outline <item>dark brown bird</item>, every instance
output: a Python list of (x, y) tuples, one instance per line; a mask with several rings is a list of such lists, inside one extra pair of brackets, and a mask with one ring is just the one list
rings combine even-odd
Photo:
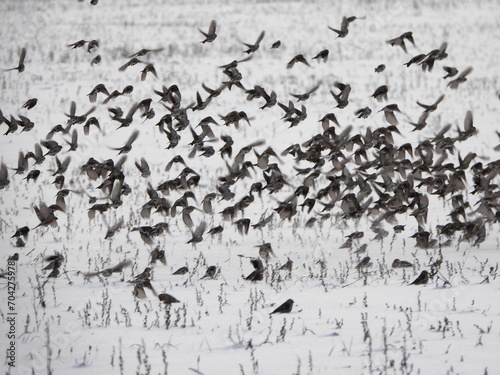
[(288, 299), (288, 300), (278, 307), (272, 312), (269, 314), (282, 313), (290, 313), (293, 307), (294, 302), (292, 299)]
[(369, 107), (364, 107), (366, 108), (362, 108), (356, 111), (355, 114), (357, 117), (358, 118), (363, 118), (365, 119), (371, 115), (372, 111)]
[(473, 68), (471, 67), (469, 67), (462, 71), (457, 78), (449, 82), (448, 85), (451, 89), (457, 89), (459, 85), (467, 81), (467, 75), (468, 75), (472, 72)]
[(427, 56), (426, 54), (418, 54), (410, 59), (407, 63), (406, 63), (402, 65), (406, 65), (406, 67), (408, 67), (413, 64), (417, 64), (423, 61)]
[(83, 272), (82, 275), (86, 278), (96, 276), (101, 274), (105, 277), (110, 277), (113, 273), (117, 273), (122, 272), (123, 269), (132, 265), (132, 261), (128, 260), (125, 260), (112, 267), (107, 268), (100, 271), (90, 272)]
[(182, 275), (186, 274), (189, 270), (188, 271), (188, 267), (184, 266), (182, 267), (181, 267), (175, 271), (172, 275)]
[(58, 219), (54, 214), (54, 209), (47, 207), (47, 205), (43, 202), (41, 202), (39, 206), (34, 205), (33, 207), (36, 214), (40, 222), (41, 223), (34, 228), (32, 229), (35, 229), (41, 226), (48, 226), (57, 227), (57, 219)]
[(251, 262), (254, 268), (254, 271), (244, 278), (245, 280), (254, 281), (259, 281), (263, 280), (264, 267), (262, 261), (258, 258), (254, 258), (256, 259), (251, 259)]
[(388, 90), (388, 89), (387, 85), (383, 85), (379, 87), (378, 87), (372, 95), (373, 98), (380, 102), (384, 100), (388, 100), (387, 96)]
[(201, 279), (205, 279), (206, 278), (210, 279), (214, 279), (216, 276), (218, 272), (218, 268), (217, 267), (212, 265), (208, 267), (205, 274)]
[(278, 40), (276, 41), (271, 45), (271, 49), (276, 49), (280, 47), (281, 46), (281, 42), (282, 41)]
[(128, 67), (133, 66), (139, 63), (147, 64), (146, 62), (142, 61), (135, 57), (133, 57), (126, 63), (119, 68), (119, 71), (125, 71)]
[(13, 236), (11, 238), (23, 236), (25, 240), (27, 240), (30, 230), (28, 226), (24, 226), (22, 227), (17, 229)]
[(445, 66), (442, 68), (448, 73), (442, 78), (445, 79), (453, 77), (458, 74), (458, 69), (454, 68), (456, 67), (451, 67)]
[(153, 64), (146, 64), (142, 71), (141, 72), (141, 81), (144, 81), (146, 78), (148, 73), (149, 73), (153, 74), (157, 79), (158, 77), (155, 68)]
[(166, 293), (162, 293), (158, 295), (159, 300), (165, 304), (165, 305), (169, 305), (173, 303), (177, 303), (181, 302), (171, 295)]
[(133, 58), (140, 57), (147, 55), (148, 53), (155, 52), (159, 52), (163, 50), (163, 48), (153, 49), (146, 49), (144, 48), (129, 56), (129, 58)]
[(32, 99), (27, 100), (22, 107), (22, 108), (26, 108), (28, 110), (32, 109), (37, 104), (38, 100), (37, 98), (30, 98)]
[(304, 64), (310, 67), (309, 63), (308, 63), (303, 54), (299, 54), (295, 56), (287, 63), (287, 69), (291, 69), (295, 64), (299, 62)]
[(428, 271), (424, 270), (425, 271), (422, 271), (418, 277), (411, 283), (408, 285), (423, 285), (427, 284), (430, 278), (430, 275)]
[(208, 32), (206, 33), (200, 29), (197, 29), (204, 35), (205, 39), (200, 43), (208, 43), (213, 42), (216, 38), (217, 37), (216, 30), (216, 21), (214, 20), (212, 20), (210, 24)]
[(97, 98), (97, 94), (100, 93), (104, 94), (109, 97), (109, 93), (107, 89), (104, 84), (100, 83), (95, 86), (87, 96), (89, 97), (89, 100), (91, 103), (95, 103)]
[(329, 50), (327, 49), (323, 49), (325, 50), (320, 51), (317, 55), (312, 58), (313, 59), (317, 59), (317, 60), (319, 64), (320, 60), (324, 60), (322, 61), (325, 62), (328, 60), (329, 52)]
[(320, 84), (318, 84), (312, 88), (305, 93), (303, 94), (289, 94), (292, 96), (296, 98), (298, 103), (300, 101), (305, 101), (309, 99), (310, 95), (316, 91), (320, 86)]
[(148, 163), (147, 163), (146, 159), (142, 157), (140, 160), (140, 162), (137, 161), (136, 160), (135, 165), (141, 174), (141, 177), (146, 178), (150, 176), (151, 174), (150, 168)]
[(80, 40), (78, 41), (68, 45), (69, 48), (70, 46), (72, 50), (73, 49), (84, 47), (83, 46), (88, 42), (84, 40)]
[(100, 64), (102, 60), (101, 55), (98, 55), (96, 56), (91, 60), (90, 65), (92, 66)]
[(265, 35), (265, 31), (262, 31), (261, 33), (254, 44), (251, 44), (243, 43), (248, 49), (244, 51), (244, 52), (248, 54), (253, 53), (259, 49), (260, 43), (264, 37)]
[(134, 130), (133, 133), (132, 133), (124, 146), (117, 148), (110, 148), (114, 150), (119, 150), (119, 151), (118, 155), (123, 154), (125, 154), (131, 151), (132, 147), (132, 145), (135, 141), (137, 138), (139, 134), (139, 132), (138, 130)]
[(443, 93), (433, 104), (429, 105), (423, 104), (418, 101), (417, 102), (418, 105), (425, 109), (425, 112), (432, 112), (436, 110), (440, 102), (444, 99), (445, 95)]
[(203, 239), (203, 235), (206, 228), (206, 223), (207, 222), (203, 221), (198, 226), (192, 233), (192, 238), (186, 243), (193, 243), (193, 244), (201, 242)]
[(413, 44), (414, 46), (415, 44), (413, 36), (413, 35), (411, 31), (404, 33), (397, 37), (389, 40), (386, 42), (392, 46), (399, 46), (407, 53), (406, 45), (405, 44), (405, 40), (407, 40)]
[(399, 124), (394, 112), (400, 112), (400, 111), (397, 104), (389, 104), (377, 112), (379, 112), (383, 111), (385, 116), (385, 118), (390, 125), (396, 126)]
[(372, 266), (371, 258), (368, 256), (366, 256), (357, 264), (355, 268), (360, 272)]
[(395, 258), (392, 264), (392, 268), (410, 268), (415, 266), (411, 263), (407, 261)]
[(20, 73), (24, 71), (25, 70), (25, 66), (24, 62), (26, 55), (26, 49), (23, 47), (21, 50), (18, 66), (17, 67), (5, 70), (4, 71), (18, 70), (18, 73)]
[(355, 20), (356, 18), (355, 16), (351, 17), (345, 17), (345, 15), (342, 19), (340, 30), (332, 28), (333, 27), (328, 26), (328, 28), (336, 33), (338, 38), (345, 38), (348, 34), (349, 30), (348, 29), (349, 23)]
[(87, 48), (87, 52), (90, 53), (91, 53), (93, 49), (99, 48), (99, 44), (98, 40), (92, 40), (88, 42)]

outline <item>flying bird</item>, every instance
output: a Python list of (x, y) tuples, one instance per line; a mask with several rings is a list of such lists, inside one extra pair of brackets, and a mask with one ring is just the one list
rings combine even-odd
[(253, 53), (259, 49), (260, 43), (264, 37), (265, 35), (265, 31), (262, 31), (261, 33), (254, 44), (251, 44), (243, 43), (248, 49), (244, 51), (244, 52), (248, 54)]
[(130, 152), (132, 148), (132, 144), (134, 143), (137, 138), (139, 134), (139, 132), (138, 130), (134, 130), (133, 133), (132, 133), (124, 146), (116, 148), (110, 148), (114, 150), (119, 150), (119, 151), (118, 155), (123, 154)]
[(21, 50), (18, 66), (14, 68), (3, 70), (6, 71), (18, 70), (18, 73), (20, 73), (24, 71), (25, 70), (25, 66), (24, 62), (26, 55), (26, 48), (23, 47)]
[(217, 37), (216, 30), (216, 21), (214, 20), (212, 20), (210, 24), (208, 32), (206, 33), (200, 29), (197, 29), (204, 35), (205, 39), (200, 43), (208, 43), (213, 42), (216, 38)]

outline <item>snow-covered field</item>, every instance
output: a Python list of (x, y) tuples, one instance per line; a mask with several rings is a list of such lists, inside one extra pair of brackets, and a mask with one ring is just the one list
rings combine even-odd
[[(24, 116), (34, 123), (32, 130), (1, 125), (0, 162), (7, 170), (9, 184), (0, 191), (0, 267), (6, 272), (0, 282), (0, 348), (14, 357), (2, 356), (1, 367), (6, 374), (420, 374), (500, 374), (497, 352), (500, 340), (498, 159), (500, 100), (500, 46), (499, 1), (225, 1), (100, 0), (94, 7), (89, 1), (0, 1), (1, 69), (16, 68), (23, 47), (26, 51), (25, 70), (0, 72), (0, 109), (7, 123)], [(278, 104), (261, 110), (265, 98), (246, 99), (250, 95), (235, 85), (196, 110), (186, 109), (189, 125), (173, 115), (180, 140), (175, 148), (158, 124), (174, 104), (153, 92), (178, 85), (181, 110), (209, 96), (201, 84), (216, 89), (230, 79), (220, 66), (252, 56), (237, 66), (245, 90), (259, 85), (286, 107), (291, 99), (297, 110), (291, 117), (299, 117), (304, 104), (308, 116), (291, 128)], [(52, 137), (63, 149), (38, 165), (30, 158), (26, 172), (15, 175), (20, 152), (32, 152), (58, 123), (65, 127), (74, 101), (73, 120), (96, 108), (66, 133), (56, 132)], [(41, 225), (33, 206), (61, 204), (56, 183), (57, 159), (70, 161), (65, 175), (65, 211), (55, 211), (57, 227)], [(188, 208), (145, 214), (149, 185), (171, 206), (189, 190), (195, 197), (187, 197)], [(419, 65), (404, 66), (413, 56), (439, 49), (447, 41), (446, 58), (436, 61), (431, 72)], [(109, 108), (122, 108), (124, 118), (135, 103), (152, 98), (149, 120), (139, 107), (127, 127), (110, 118)], [(270, 242), (274, 255), (263, 261), (263, 280), (252, 282), (244, 278), (254, 270), (250, 260), (259, 257), (259, 245)], [(90, 158), (124, 164), (110, 175), (108, 170), (98, 177), (81, 170)], [(88, 94), (100, 82), (111, 92), (132, 85), (134, 91), (105, 102), (103, 93), (91, 104)], [(153, 291), (145, 287), (146, 298), (135, 298), (133, 278), (150, 266)], [(444, 80), (444, 66), (473, 70), (455, 90), (447, 85), (461, 74)], [(444, 93), (444, 97), (421, 130), (412, 131), (424, 109), (415, 102), (432, 104)], [(319, 157), (305, 160), (283, 151), (295, 143), (305, 152), (316, 140)], [(335, 81), (351, 85), (348, 106), (340, 109), (330, 91), (339, 94)], [(136, 227), (167, 223), (169, 229), (144, 241)], [(397, 102), (398, 135), (379, 110)], [(453, 152), (439, 152), (436, 135), (450, 124), (446, 140), (454, 142)], [(198, 124), (209, 115), (217, 121), (197, 146), (191, 142), (203, 129)], [(221, 118), (232, 111), (244, 111), (250, 120), (226, 126)], [(407, 52), (386, 42), (412, 30), (415, 46), (406, 39)], [(387, 199), (398, 197), (408, 208), (388, 218)], [(141, 63), (119, 70), (141, 48), (162, 49), (139, 57)], [(401, 197), (397, 186), (408, 186), (429, 200), (427, 219), (425, 198), (417, 204), (414, 193)], [(350, 192), (366, 210), (354, 218), (348, 211)], [(207, 44), (198, 29), (207, 32), (212, 19), (217, 21), (216, 40)], [(328, 28), (340, 29), (343, 17), (355, 16), (344, 39)], [(89, 219), (91, 205), (109, 203), (113, 195), (115, 205)], [(325, 135), (320, 118), (332, 112), (338, 121)], [(61, 255), (58, 275), (50, 276), (48, 256)], [(464, 224), (449, 237), (440, 228), (454, 219)], [(382, 85), (388, 85), (388, 100), (379, 102), (370, 96)], [(12, 235), (24, 225), (31, 229), (22, 247)], [(290, 313), (269, 314), (289, 298), (295, 302)], [(426, 285), (408, 285), (425, 270), (434, 275)], [(474, 178), (481, 170), (492, 178), (480, 192)], [(264, 30), (259, 50), (246, 55), (243, 42), (253, 44)], [(426, 157), (428, 140), (435, 152), (427, 170), (418, 167)], [(150, 262), (153, 249), (164, 250), (167, 264)], [(202, 241), (192, 244), (192, 230), (206, 223)], [(168, 293), (180, 301), (167, 306), (153, 294)], [(231, 156), (219, 154), (228, 135), (234, 140)], [(143, 177), (134, 163), (146, 159), (152, 173)], [(119, 272), (84, 277), (122, 263), (127, 265)], [(116, 155), (135, 131), (139, 132), (128, 153)], [(213, 192), (213, 214), (204, 210), (204, 197)], [(367, 119), (355, 117), (355, 111), (368, 106), (373, 111)], [(157, 75), (140, 76), (146, 62), (153, 64)], [(410, 261), (413, 268), (392, 268), (394, 259)], [(298, 62), (289, 70), (288, 62), (301, 53), (310, 66)], [(299, 102), (290, 94), (303, 94), (319, 85), (309, 98)], [(93, 116), (100, 122), (85, 134), (83, 125)], [(326, 63), (312, 58), (325, 48), (330, 52)], [(310, 187), (307, 196), (292, 197), (298, 186)], [(286, 202), (294, 211), (290, 219), (280, 217)], [(236, 225), (241, 219), (250, 219), (248, 234)], [(78, 148), (69, 152), (73, 129), (78, 136)], [(347, 235), (357, 231), (365, 234), (345, 245)], [(9, 269), (16, 280), (15, 294), (8, 285)], [(465, 137), (471, 114), (476, 133)], [(412, 144), (412, 154), (396, 151), (405, 143)], [(225, 182), (234, 196), (225, 197), (219, 188)], [(307, 197), (316, 203), (312, 210), (300, 206)], [(29, 110), (21, 106), (32, 97), (39, 101)], [(429, 247), (426, 238), (416, 241), (414, 233), (429, 232)], [(204, 277), (209, 266), (216, 266), (215, 278)], [(166, 165), (178, 154), (186, 164)], [(253, 183), (262, 183), (263, 192), (250, 191)], [(123, 221), (113, 236), (107, 236), (108, 229)], [(81, 49), (67, 46), (80, 40), (87, 41)], [(366, 156), (357, 161), (356, 151), (366, 147)], [(408, 158), (413, 168), (394, 167)], [(36, 180), (26, 178), (33, 169), (41, 172)], [(368, 255), (372, 266), (356, 267)], [(251, 226), (273, 214), (262, 228)], [(220, 213), (236, 206), (233, 218)], [(426, 177), (434, 178), (432, 186), (420, 185)], [(208, 234), (216, 226), (223, 226), (222, 234)], [(376, 144), (390, 133), (395, 141)], [(172, 181), (169, 192), (158, 187), (167, 181)], [(189, 271), (183, 275), (172, 274), (185, 265)], [(88, 52), (88, 42), (94, 40), (100, 45)], [(438, 194), (442, 178), (446, 190), (440, 199)], [(277, 156), (262, 157), (270, 146)], [(450, 197), (463, 194), (464, 205)], [(396, 224), (405, 226), (401, 234), (392, 229)], [(374, 72), (379, 64), (386, 64), (384, 72)], [(322, 190), (338, 182), (339, 190)], [(9, 351), (12, 332), (15, 351)], [(7, 261), (16, 252), (20, 260)], [(292, 260), (291, 269), (279, 269)], [(96, 188), (107, 181), (111, 188)], [(281, 47), (270, 49), (280, 39)], [(90, 64), (99, 55), (101, 63)], [(472, 154), (470, 164), (462, 160)]]

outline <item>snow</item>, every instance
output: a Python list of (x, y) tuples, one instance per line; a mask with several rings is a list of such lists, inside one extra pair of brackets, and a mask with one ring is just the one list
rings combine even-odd
[[(419, 229), (411, 211), (397, 216), (398, 224), (406, 225), (404, 233), (395, 234), (390, 223), (380, 222), (390, 235), (378, 242), (370, 227), (376, 216), (345, 220), (334, 216), (306, 228), (307, 219), (319, 216), (322, 206), (317, 203), (310, 215), (302, 209), (289, 221), (275, 216), (264, 229), (250, 228), (248, 235), (239, 234), (233, 221), (248, 217), (254, 225), (293, 193), (303, 180), (292, 167), (307, 168), (312, 163), (296, 163), (291, 155), (280, 155), (290, 144), (305, 142), (322, 131), (320, 117), (334, 111), (339, 122), (337, 135), (352, 124), (351, 135), (388, 125), (379, 111), (384, 105), (397, 102), (400, 134), (393, 134), (397, 145), (409, 142), (414, 146), (438, 133), (447, 124), (451, 124), (450, 137), (463, 127), (467, 111), (472, 111), (478, 134), (457, 145), (457, 151), (444, 162), (458, 163), (458, 150), (462, 157), (473, 151), (484, 165), (497, 159), (499, 102), (499, 72), (498, 1), (419, 1), (399, 3), (362, 1), (186, 1), (175, 4), (161, 1), (102, 0), (94, 7), (87, 1), (0, 1), (2, 46), (0, 68), (16, 67), (22, 46), (26, 48), (26, 71), (0, 73), (0, 108), (5, 117), (25, 115), (36, 124), (33, 130), (0, 136), (0, 159), (8, 168), (10, 184), (0, 192), (0, 267), (7, 271), (7, 258), (18, 251), (16, 303), (17, 318), (16, 367), (1, 366), (10, 374), (82, 374), (86, 373), (141, 374), (358, 374), (379, 373), (494, 374), (500, 372), (496, 351), (500, 341), (500, 314), (498, 274), (499, 223), (487, 223), (487, 240), (477, 245), (461, 240), (458, 232), (449, 246), (421, 250), (410, 236)], [(247, 195), (253, 181), (265, 182), (258, 166), (231, 188), (236, 196), (230, 201), (214, 200), (214, 216), (196, 209), (191, 215), (196, 226), (204, 220), (208, 229), (222, 224), (223, 234), (212, 236), (205, 232), (202, 243), (187, 244), (192, 235), (181, 218), (152, 213), (150, 219), (140, 217), (140, 209), (149, 199), (145, 189), (176, 177), (185, 166), (176, 164), (167, 173), (164, 166), (178, 153), (202, 177), (189, 202), (200, 209), (203, 196), (214, 191), (240, 149), (260, 139), (266, 143), (254, 148), (260, 154), (270, 145), (280, 157), (276, 161), (289, 184), (273, 195), (266, 191), (232, 221), (224, 221), (219, 212)], [(218, 117), (234, 110), (247, 112), (251, 124), (213, 126), (215, 156), (188, 158), (192, 137), (189, 129), (182, 130), (179, 146), (167, 150), (168, 140), (155, 125), (167, 111), (152, 91), (178, 84), (184, 107), (195, 101), (197, 91), (205, 98), (201, 83), (216, 89), (226, 77), (218, 66), (246, 57), (242, 42), (253, 43), (263, 29), (267, 33), (252, 60), (238, 64), (246, 89), (260, 84), (269, 94), (273, 89), (282, 103), (320, 83), (319, 89), (305, 102), (308, 118), (296, 127), (289, 128), (278, 105), (262, 111), (263, 98), (251, 101), (236, 87), (224, 91), (202, 111), (187, 111), (193, 128), (206, 116)], [(78, 124), (79, 149), (67, 153), (70, 135), (55, 134), (53, 139), (63, 146), (59, 159), (71, 156), (65, 187), (72, 190), (66, 199), (66, 213), (56, 212), (58, 227), (32, 229), (39, 224), (32, 205), (55, 203), (57, 188), (52, 184), (56, 158), (48, 156), (43, 164), (29, 167), (42, 170), (37, 182), (23, 180), (26, 175), (14, 175), (19, 151), (30, 152), (56, 124), (65, 124), (73, 100), (77, 116), (95, 107), (102, 131), (92, 127), (87, 137)], [(90, 158), (119, 160), (115, 147), (122, 147), (135, 129), (140, 131), (122, 169), (132, 190), (120, 207), (88, 219), (89, 196), (106, 197), (97, 187), (103, 179), (92, 180), (79, 169)], [(133, 297), (131, 279), (148, 267), (150, 251), (158, 246), (165, 251), (167, 264), (155, 263), (151, 282), (157, 292), (173, 295), (182, 302), (165, 307), (147, 288), (145, 301)], [(157, 116), (144, 122), (138, 110), (131, 126), (117, 130), (119, 123), (109, 119), (108, 108), (121, 107), (125, 114), (133, 104), (150, 97)], [(430, 210), (425, 229), (442, 242), (435, 227), (449, 222), (450, 202), (430, 195)], [(242, 279), (254, 269), (247, 258), (259, 256), (257, 246), (270, 241), (275, 255), (266, 266), (264, 280), (253, 283)], [(423, 72), (420, 66), (403, 66), (413, 56), (437, 48), (447, 41), (449, 58), (437, 62), (432, 72)], [(153, 63), (159, 76), (140, 80), (143, 63), (118, 71), (138, 49), (164, 48), (141, 59)], [(102, 93), (93, 105), (86, 95), (100, 82), (111, 91), (133, 84), (134, 92), (103, 104)], [(146, 245), (132, 228), (165, 221), (170, 232), (154, 238), (154, 245)], [(448, 89), (442, 67), (475, 68), (458, 90)], [(446, 95), (422, 131), (410, 132), (422, 110), (415, 101), (432, 104), (442, 93)], [(348, 108), (338, 110), (330, 91), (335, 81), (352, 84)], [(426, 285), (407, 285), (442, 255), (444, 260), (438, 275)], [(59, 251), (65, 258), (58, 278), (48, 278), (44, 258)], [(120, 273), (86, 279), (81, 274), (111, 267), (126, 259), (134, 263)], [(1, 348), (7, 348), (7, 287), (0, 296)], [(350, 24), (348, 37), (339, 40), (326, 26), (339, 28), (343, 16), (364, 17)], [(408, 54), (385, 41), (411, 30), (417, 46), (407, 43)], [(234, 138), (232, 160), (218, 156), (222, 134)], [(31, 230), (25, 248), (16, 248), (13, 233), (26, 224)], [(80, 39), (100, 41), (96, 52), (66, 47)], [(467, 169), (469, 220), (481, 195), (472, 195), (472, 173)], [(202, 45), (203, 35), (213, 18), (217, 21), (217, 40)], [(369, 97), (383, 83), (389, 86), (389, 101), (380, 103)], [(144, 156), (151, 168), (151, 176), (143, 179), (133, 163)], [(291, 297), (295, 302), (291, 314), (269, 314), (278, 306)], [(287, 61), (302, 52), (312, 67), (299, 64), (286, 70)], [(349, 249), (340, 247), (356, 229), (366, 234)], [(395, 269), (390, 267), (395, 257), (415, 263), (415, 268)], [(104, 240), (106, 231), (123, 217), (125, 224), (112, 238)], [(366, 272), (359, 273), (354, 267), (368, 254), (373, 264)], [(326, 47), (331, 52), (327, 63), (318, 63), (311, 58)], [(215, 280), (201, 279), (210, 264), (221, 270)], [(368, 119), (356, 119), (354, 111), (369, 105), (373, 112)], [(329, 183), (323, 172), (308, 197)], [(38, 104), (29, 111), (20, 107), (30, 98), (38, 98)], [(183, 190), (163, 196), (172, 203), (182, 196)], [(291, 272), (277, 269), (290, 258), (294, 262)], [(171, 274), (185, 264), (190, 272), (179, 277)], [(381, 62), (388, 67), (382, 74), (373, 71)], [(89, 63), (99, 53), (102, 63), (91, 67)], [(268, 49), (278, 38), (283, 44), (278, 50)], [(358, 254), (354, 251), (365, 242), (368, 252)], [(244, 160), (258, 161), (252, 150)], [(328, 172), (334, 167), (328, 163), (321, 171)], [(338, 202), (332, 214), (341, 212)]]

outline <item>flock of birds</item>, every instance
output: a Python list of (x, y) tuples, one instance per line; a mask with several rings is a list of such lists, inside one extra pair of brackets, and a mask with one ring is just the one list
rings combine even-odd
[[(152, 96), (132, 105), (128, 111), (111, 106), (116, 97), (133, 93), (133, 85), (112, 91), (99, 82), (88, 95), (89, 103), (96, 103), (99, 96), (119, 128), (132, 127), (138, 114), (146, 121), (155, 119), (159, 134), (168, 140), (167, 149), (175, 149), (183, 137), (191, 138), (189, 158), (212, 158), (217, 154), (226, 161), (227, 174), (218, 177), (216, 189), (201, 197), (195, 194), (197, 187), (207, 179), (189, 166), (184, 157), (179, 153), (167, 163), (165, 170), (169, 172), (175, 163), (183, 168), (177, 176), (154, 187), (149, 182), (146, 190), (148, 199), (138, 210), (141, 218), (148, 219), (155, 213), (164, 217), (181, 215), (183, 223), (193, 232), (189, 243), (194, 245), (204, 240), (207, 225), (205, 220), (196, 225), (191, 215), (195, 209), (209, 215), (216, 214), (214, 206), (226, 201), (229, 205), (219, 212), (224, 222), (232, 222), (242, 235), (268, 225), (276, 214), (282, 220), (290, 220), (301, 212), (310, 216), (305, 223), (306, 229), (333, 216), (338, 220), (358, 220), (362, 217), (372, 218), (375, 240), (381, 240), (390, 234), (381, 225), (385, 222), (393, 225), (394, 235), (405, 231), (405, 225), (398, 224), (398, 217), (414, 217), (419, 229), (413, 236), (417, 247), (425, 249), (442, 248), (456, 233), (460, 234), (460, 240), (477, 245), (485, 240), (487, 225), (500, 222), (500, 191), (495, 181), (500, 170), (500, 160), (483, 164), (473, 152), (462, 157), (458, 152), (458, 162), (449, 161), (460, 144), (476, 134), (472, 112), (467, 112), (463, 126), (444, 125), (434, 136), (415, 144), (396, 145), (393, 135), (402, 133), (398, 118), (399, 109), (396, 103), (385, 104), (378, 112), (383, 112), (387, 125), (358, 132), (351, 126), (341, 127), (334, 112), (327, 113), (319, 120), (323, 130), (302, 143), (296, 143), (279, 152), (269, 146), (259, 151), (264, 141), (255, 141), (234, 152), (235, 143), (229, 135), (216, 136), (212, 128), (222, 126), (239, 128), (250, 124), (250, 117), (243, 111), (232, 111), (215, 119), (208, 115), (193, 128), (189, 116), (191, 111), (205, 111), (226, 89), (233, 95), (244, 94), (249, 101), (262, 100), (259, 108), (265, 111), (277, 105), (283, 112), (282, 121), (290, 127), (298, 126), (309, 117), (304, 103), (298, 109), (296, 102), (305, 103), (318, 90), (319, 84), (302, 93), (290, 94), (296, 100), (279, 100), (275, 92), (258, 85), (248, 88), (238, 64), (248, 61), (258, 51), (265, 36), (263, 30), (254, 43), (243, 43), (248, 56), (220, 67), (225, 78), (216, 89), (203, 84), (194, 101), (186, 106), (179, 87), (175, 84), (153, 91)], [(17, 167), (9, 168), (2, 162), (0, 166), (0, 189), (9, 188), (11, 168), (18, 175), (27, 174), (24, 180), (36, 182), (42, 172), (38, 169), (48, 157), (55, 159), (57, 168), (52, 174), (58, 192), (55, 204), (42, 203), (32, 206), (40, 222), (34, 229), (26, 226), (17, 229), (13, 236), (18, 247), (23, 247), (30, 231), (39, 227), (57, 227), (57, 212), (66, 210), (66, 197), (75, 191), (66, 187), (65, 177), (71, 158), (59, 159), (65, 146), (52, 138), (57, 134), (70, 136), (70, 140), (63, 138), (71, 151), (77, 150), (79, 136), (100, 130), (100, 119), (91, 116), (96, 106), (83, 113), (78, 112), (72, 101), (65, 125), (57, 125), (30, 152), (20, 152)], [(97, 203), (98, 198), (90, 196), (88, 216), (91, 221), (96, 215), (118, 208), (132, 191), (122, 168), (140, 133), (135, 128), (125, 144), (115, 148), (121, 158), (99, 161), (91, 157), (80, 169), (90, 180), (100, 182), (97, 187), (106, 197), (104, 203)], [(146, 298), (145, 288), (151, 290), (158, 299), (168, 305), (180, 301), (166, 293), (157, 294), (151, 282), (153, 267), (157, 261), (166, 264), (165, 253), (158, 245), (150, 253), (150, 266), (131, 280), (134, 297)], [(264, 212), (256, 224), (246, 217), (236, 219), (259, 197), (283, 190), (292, 192), (287, 199), (279, 202), (270, 214)], [(448, 223), (433, 230), (427, 227), (429, 194), (451, 201)], [(258, 246), (259, 255), (250, 259), (254, 270), (245, 279), (254, 282), (263, 281), (268, 261), (274, 254), (270, 242)], [(154, 64), (142, 60), (162, 50), (145, 48), (131, 55), (118, 71), (123, 71), (138, 64), (143, 66), (140, 79), (144, 81), (150, 74), (157, 77)], [(448, 57), (444, 42), (440, 47), (413, 57), (403, 65), (419, 65), (424, 73)], [(6, 116), (0, 112), (0, 124), (7, 126), (5, 136), (32, 130), (35, 125), (27, 116)], [(145, 243), (154, 247), (155, 238), (169, 232), (169, 222), (163, 221), (154, 225), (133, 227), (130, 232), (137, 232)], [(351, 84), (336, 81), (330, 91), (336, 112), (348, 107)], [(443, 93), (432, 104), (416, 103), (424, 110), (416, 123), (411, 123), (414, 131), (422, 131), (445, 97)], [(465, 82), (472, 68), (461, 70), (443, 65), (449, 89), (456, 89)], [(133, 264), (129, 259), (96, 272), (81, 272), (85, 278), (108, 277)], [(360, 244), (364, 231), (350, 233), (342, 246), (361, 254), (367, 251), (367, 244)], [(57, 253), (45, 258), (49, 278), (58, 277), (65, 258)], [(425, 284), (438, 273), (443, 260), (442, 255), (410, 284)], [(284, 158), (291, 158), (301, 183), (294, 187), (280, 168)], [(407, 52), (407, 43), (415, 44), (413, 32), (406, 32), (386, 42)], [(339, 38), (348, 37), (350, 24), (362, 17), (343, 17), (340, 28), (327, 27)], [(67, 46), (72, 49), (85, 48), (92, 54), (100, 48), (97, 40), (80, 40)], [(203, 45), (217, 40), (217, 25), (214, 19), (206, 31), (200, 30)], [(388, 101), (389, 86), (381, 85), (371, 96), (381, 103)], [(147, 179), (152, 173), (145, 157), (134, 163), (143, 178)], [(235, 199), (234, 187), (243, 185), (245, 180), (252, 180), (247, 194), (239, 200)], [(303, 54), (297, 54), (286, 65), (287, 70), (299, 63), (311, 66)], [(373, 262), (366, 255), (354, 269), (365, 274)], [(109, 239), (126, 224), (122, 219), (107, 229), (105, 238)], [(26, 49), (22, 48), (17, 66), (11, 69), (21, 73), (25, 71)], [(365, 107), (355, 110), (356, 117), (366, 119), (372, 115), (372, 108)], [(290, 299), (271, 313), (289, 313), (294, 301)], [(211, 265), (202, 278), (216, 278), (221, 269)], [(319, 62), (327, 62), (330, 52), (326, 48), (312, 58)], [(415, 267), (409, 261), (394, 259), (392, 268)], [(32, 98), (21, 107), (32, 111), (39, 100)], [(208, 230), (210, 236), (221, 233), (225, 228), (221, 224)], [(293, 263), (289, 258), (279, 269), (291, 271)], [(184, 265), (174, 275), (186, 274), (189, 270)], [(381, 74), (387, 67), (382, 63), (374, 69)], [(278, 49), (282, 44), (278, 39), (269, 48)], [(176, 193), (181, 196), (173, 202), (166, 198)], [(218, 139), (222, 146), (217, 150), (211, 145)], [(92, 65), (101, 63), (98, 55), (91, 60)]]

